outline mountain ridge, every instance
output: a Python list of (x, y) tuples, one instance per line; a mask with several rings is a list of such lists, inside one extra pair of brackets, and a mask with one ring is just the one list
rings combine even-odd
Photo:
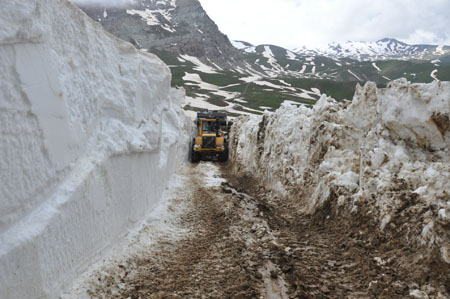
[(436, 59), (446, 55), (450, 55), (450, 46), (444, 45), (438, 45), (416, 44), (411, 45), (393, 38), (384, 38), (374, 42), (358, 41), (348, 41), (339, 43), (335, 42), (331, 43), (324, 47), (310, 48), (304, 47), (300, 47), (292, 50), (297, 54), (312, 55), (320, 55), (332, 58), (349, 58), (361, 61), (370, 61), (396, 59)]
[[(136, 48), (155, 54), (170, 67), (172, 74), (172, 85), (185, 88), (188, 101), (185, 109), (191, 110), (206, 109), (224, 109), (234, 114), (260, 113), (266, 109), (273, 111), (285, 101), (312, 106), (324, 93), (340, 100), (353, 98), (356, 84), (372, 81), (382, 87), (392, 80), (403, 77), (412, 82), (427, 83), (437, 79), (450, 80), (450, 54), (447, 47), (429, 46), (411, 48), (405, 43), (392, 39), (383, 39), (374, 44), (351, 42), (345, 46), (336, 44), (333, 52), (305, 50), (296, 52), (276, 45), (265, 44), (256, 46), (244, 41), (230, 41), (207, 14), (198, 0), (141, 0), (137, 3), (120, 7), (108, 7), (96, 5), (80, 6), (89, 16), (100, 23), (106, 30), (124, 40), (131, 42)], [(424, 55), (418, 60), (421, 51), (429, 54), (435, 53), (440, 54), (430, 57)], [(405, 53), (412, 53), (416, 55), (405, 59)]]

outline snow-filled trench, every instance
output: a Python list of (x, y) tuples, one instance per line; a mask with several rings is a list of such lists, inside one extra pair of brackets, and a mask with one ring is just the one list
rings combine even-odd
[(273, 196), (289, 202), (301, 213), (315, 213), (330, 203), (348, 211), (348, 218), (362, 211), (375, 218), (381, 231), (387, 227), (395, 228), (394, 219), (405, 209), (415, 217), (399, 221), (418, 221), (418, 225), (411, 223), (411, 229), (419, 231), (410, 234), (408, 242), (439, 250), (441, 263), (450, 263), (450, 235), (448, 229), (450, 222), (450, 82), (434, 82), (427, 84), (412, 84), (403, 79), (389, 83), (385, 89), (378, 89), (374, 83), (368, 83), (362, 87), (358, 85), (352, 102), (337, 102), (324, 94), (312, 109), (285, 104), (272, 114), (268, 113), (262, 116), (245, 116), (236, 120), (232, 128), (230, 157), (236, 171), (248, 173), (257, 178), (267, 188), (273, 192)]
[(171, 75), (169, 69), (156, 56), (138, 51), (130, 44), (111, 36), (76, 7), (64, 0), (41, 0), (19, 1), (9, 0), (2, 4), (2, 12), (0, 19), (0, 147), (0, 298), (57, 298), (62, 290), (99, 258), (125, 234), (137, 225), (158, 205), (162, 193), (170, 177), (184, 158), (187, 140), (188, 122), (181, 109), (185, 97), (182, 92), (170, 88)]

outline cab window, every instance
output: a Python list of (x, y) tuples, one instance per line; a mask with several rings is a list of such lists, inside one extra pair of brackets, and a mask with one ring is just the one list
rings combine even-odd
[(202, 129), (204, 133), (215, 133), (216, 126), (216, 122), (210, 121), (204, 121), (202, 125), (203, 126)]

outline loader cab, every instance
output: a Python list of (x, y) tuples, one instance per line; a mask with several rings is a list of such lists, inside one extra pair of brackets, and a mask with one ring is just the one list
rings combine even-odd
[(201, 128), (201, 132), (200, 133), (201, 135), (210, 134), (216, 134), (218, 130), (217, 122), (216, 119), (199, 119), (200, 123), (199, 127)]

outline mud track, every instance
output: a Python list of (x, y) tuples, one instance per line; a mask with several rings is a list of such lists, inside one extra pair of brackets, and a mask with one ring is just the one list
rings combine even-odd
[[(267, 192), (249, 177), (234, 177), (226, 165), (202, 163), (190, 166), (189, 177), (191, 196), (186, 208), (180, 212), (180, 223), (192, 232), (175, 242), (158, 241), (149, 251), (113, 267), (92, 284), (89, 294), (94, 298), (293, 298), (408, 298), (410, 290), (417, 279), (425, 279), (423, 271), (411, 269), (405, 272), (394, 260), (408, 254), (408, 248), (392, 241), (387, 244), (379, 236), (370, 234), (370, 220), (360, 219), (360, 225), (345, 224), (324, 214), (314, 216), (298, 215), (288, 207), (267, 197)], [(212, 180), (214, 176), (224, 177), (227, 181), (209, 186), (204, 181)], [(438, 269), (434, 275), (445, 280), (446, 269)], [(392, 259), (383, 259), (382, 251), (390, 250)], [(444, 292), (447, 286), (437, 284), (435, 293)], [(117, 287), (117, 276), (121, 282)]]

